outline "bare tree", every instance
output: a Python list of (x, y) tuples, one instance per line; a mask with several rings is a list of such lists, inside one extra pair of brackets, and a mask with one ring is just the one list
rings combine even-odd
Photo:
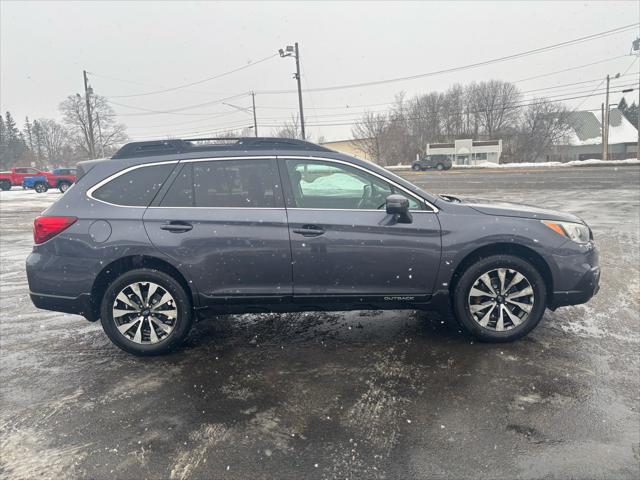
[(384, 137), (388, 124), (388, 120), (385, 114), (378, 114), (371, 112), (366, 112), (361, 120), (352, 127), (352, 134), (359, 148), (363, 151), (376, 163), (382, 165), (386, 165), (386, 160), (384, 156)]
[(60, 124), (54, 120), (50, 119), (41, 119), (38, 121), (40, 141), (41, 141), (47, 163), (51, 165), (64, 163), (67, 159), (65, 156), (65, 152), (68, 146), (69, 139), (69, 135), (66, 129)]
[(89, 132), (89, 123), (86, 108), (85, 97), (77, 94), (68, 96), (59, 106), (65, 125), (72, 136), (78, 148), (88, 156), (92, 150), (107, 154), (119, 147), (127, 138), (124, 125), (116, 123), (114, 110), (109, 106), (105, 97), (94, 94), (90, 96), (93, 125), (94, 141), (93, 150), (91, 146), (91, 138)]
[(416, 149), (415, 153), (424, 151), (428, 143), (437, 142), (443, 140), (441, 125), (441, 115), (443, 107), (443, 94), (436, 92), (430, 93), (418, 96), (409, 101), (408, 126), (410, 136), (413, 138)]
[(281, 138), (302, 139), (301, 134), (299, 117), (297, 115), (293, 116), (292, 114), (290, 121), (286, 121), (281, 127), (275, 130), (273, 134), (276, 137)]
[(456, 84), (447, 90), (443, 96), (441, 102), (441, 126), (443, 135), (448, 140), (453, 140), (466, 134), (466, 127), (465, 116), (467, 109), (466, 105), (467, 97), (465, 90), (460, 84)]
[(515, 85), (511, 83), (498, 80), (491, 80), (487, 82), (482, 82), (473, 86), (470, 92), (471, 108), (475, 115), (484, 133), (488, 138), (492, 138), (497, 134), (503, 131), (508, 127), (514, 126), (518, 123), (520, 111), (518, 104), (521, 98), (521, 94)]
[(551, 146), (559, 143), (565, 139), (571, 129), (571, 113), (564, 104), (556, 102), (550, 102), (543, 99), (538, 99), (527, 107), (522, 116), (522, 120), (517, 137), (516, 148), (519, 161), (535, 161)]

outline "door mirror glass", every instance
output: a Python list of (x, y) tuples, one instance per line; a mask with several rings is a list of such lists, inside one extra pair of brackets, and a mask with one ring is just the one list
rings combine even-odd
[(390, 215), (394, 215), (399, 223), (412, 223), (412, 218), (409, 212), (409, 201), (406, 197), (397, 194), (393, 194), (386, 197), (386, 212)]

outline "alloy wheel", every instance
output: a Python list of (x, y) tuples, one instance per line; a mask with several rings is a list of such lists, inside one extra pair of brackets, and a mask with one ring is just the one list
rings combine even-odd
[(486, 272), (476, 279), (470, 290), (468, 298), (468, 307), (474, 321), (486, 329), (498, 332), (510, 330), (519, 326), (527, 320), (534, 306), (535, 299), (533, 287), (527, 278), (521, 273), (514, 269), (508, 268), (498, 268)]
[(163, 287), (155, 283), (142, 281), (133, 283), (122, 289), (114, 299), (112, 310), (115, 324), (119, 332), (130, 341), (140, 344), (155, 344), (164, 340), (169, 337), (175, 328), (177, 319), (177, 307), (174, 297)]

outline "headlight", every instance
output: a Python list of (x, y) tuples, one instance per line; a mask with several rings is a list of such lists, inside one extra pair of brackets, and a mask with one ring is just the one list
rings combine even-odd
[(559, 222), (543, 220), (542, 223), (559, 234), (573, 241), (581, 244), (588, 243), (591, 237), (589, 227), (583, 224), (570, 222)]

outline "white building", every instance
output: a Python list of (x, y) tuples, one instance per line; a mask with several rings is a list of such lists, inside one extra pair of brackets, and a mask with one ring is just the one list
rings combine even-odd
[(469, 139), (460, 139), (450, 143), (437, 143), (427, 144), (426, 155), (445, 155), (449, 156), (454, 164), (459, 165), (474, 165), (481, 162), (485, 162), (500, 163), (500, 159), (502, 152), (502, 140), (494, 140), (480, 141)]

